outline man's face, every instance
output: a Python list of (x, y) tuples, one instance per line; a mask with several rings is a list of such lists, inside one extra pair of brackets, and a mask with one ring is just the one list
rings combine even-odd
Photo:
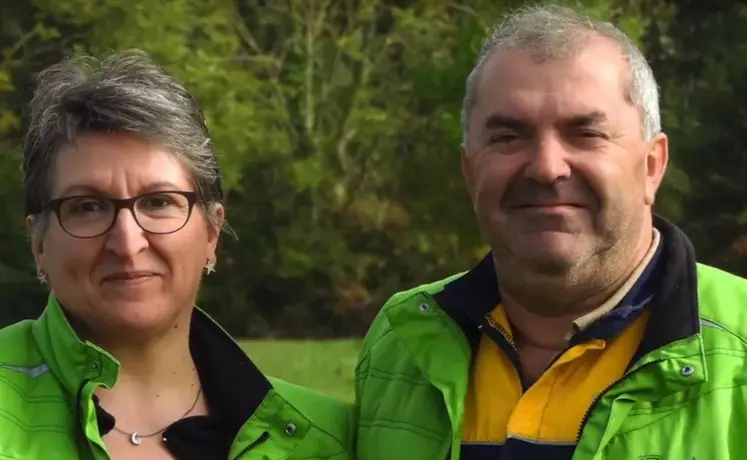
[(488, 239), (499, 264), (504, 261), (547, 275), (567, 273), (591, 258), (621, 245), (631, 249), (640, 236), (665, 169), (667, 158), (666, 137), (662, 134), (651, 142), (643, 140), (641, 114), (625, 97), (628, 72), (624, 57), (612, 42), (601, 38), (591, 41), (573, 57), (535, 62), (529, 53), (521, 51), (497, 51), (486, 63), (481, 72), (469, 123), (469, 133), (462, 157), (462, 167), (481, 230)]

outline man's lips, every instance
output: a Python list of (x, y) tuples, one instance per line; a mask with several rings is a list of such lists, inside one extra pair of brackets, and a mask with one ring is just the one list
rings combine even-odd
[(543, 209), (578, 208), (582, 208), (586, 206), (578, 203), (521, 203), (516, 205), (512, 206), (512, 208), (517, 209)]

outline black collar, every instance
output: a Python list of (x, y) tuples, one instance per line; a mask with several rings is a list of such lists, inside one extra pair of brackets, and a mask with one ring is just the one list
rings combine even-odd
[[(238, 432), (254, 413), (271, 389), (271, 384), (233, 339), (205, 314), (195, 308), (192, 318), (190, 333), (190, 348), (210, 411), (210, 416), (194, 416), (177, 421), (164, 431), (163, 435), (167, 440), (166, 445), (177, 459), (225, 459)], [(114, 428), (115, 419), (100, 406), (94, 395), (100, 433), (103, 437)]]
[[(644, 355), (669, 343), (689, 337), (699, 332), (700, 325), (698, 307), (695, 252), (692, 245), (686, 235), (674, 225), (663, 218), (655, 215), (653, 224), (661, 234), (660, 252), (650, 286), (654, 296), (648, 305), (651, 314), (641, 343), (633, 361)], [(479, 341), (480, 334), (477, 325), (482, 323), (486, 314), (501, 302), (499, 290), (492, 254), (488, 254), (480, 263), (467, 273), (447, 284), (442, 291), (436, 294), (435, 298), (438, 303), (463, 330), (474, 351)]]
[(650, 317), (641, 343), (632, 362), (648, 353), (676, 341), (688, 338), (700, 332), (700, 319), (698, 303), (697, 267), (694, 247), (686, 235), (676, 226), (659, 216), (654, 216), (654, 224), (661, 234), (663, 245), (661, 271), (656, 288), (656, 296), (653, 301)]

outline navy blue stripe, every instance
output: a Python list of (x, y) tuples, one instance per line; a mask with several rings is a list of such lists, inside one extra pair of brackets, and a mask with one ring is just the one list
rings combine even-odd
[(499, 444), (468, 444), (462, 443), (460, 451), (460, 460), (496, 460), (500, 458), (503, 445)]
[(504, 445), (496, 444), (484, 444), (462, 443), (460, 460), (532, 460), (536, 459), (547, 460), (571, 460), (576, 446), (572, 444), (568, 445), (535, 443), (519, 439), (509, 438)]
[(506, 443), (501, 451), (500, 456), (495, 460), (528, 460), (532, 459), (551, 460), (571, 460), (576, 446), (570, 445), (538, 444), (516, 439), (510, 438)]

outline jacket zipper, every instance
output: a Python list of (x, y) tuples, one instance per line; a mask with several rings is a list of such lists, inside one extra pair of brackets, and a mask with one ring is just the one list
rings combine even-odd
[(270, 434), (268, 431), (264, 431), (259, 437), (248, 446), (241, 451), (233, 460), (240, 460), (242, 456), (243, 456), (248, 452), (253, 449), (265, 442), (270, 438)]
[(576, 445), (580, 442), (585, 426), (589, 419), (593, 410), (603, 396), (615, 386), (641, 370), (653, 364), (661, 362), (663, 360), (657, 360), (645, 364), (642, 366), (632, 371), (627, 373), (609, 385), (602, 391), (598, 393), (585, 412), (578, 430), (576, 440)]
[(509, 342), (509, 345), (514, 354), (509, 355), (509, 359), (513, 362), (520, 384), (522, 390), (522, 394), (528, 390), (531, 385), (528, 381), (524, 374), (519, 356), (518, 349), (513, 344)]
[(530, 386), (523, 375), (521, 363), (518, 350), (512, 341), (506, 336), (502, 330), (492, 324), (486, 316), (482, 325), (478, 326), (479, 331), (480, 330), (495, 342), (512, 363), (519, 379), (522, 390), (524, 393)]
[(604, 390), (597, 394), (590, 405), (585, 412), (578, 430), (576, 440), (576, 445), (580, 442), (585, 426), (588, 421), (593, 410), (598, 403), (602, 396), (610, 390), (618, 383), (626, 378), (625, 376), (617, 380), (610, 385), (607, 386)]

